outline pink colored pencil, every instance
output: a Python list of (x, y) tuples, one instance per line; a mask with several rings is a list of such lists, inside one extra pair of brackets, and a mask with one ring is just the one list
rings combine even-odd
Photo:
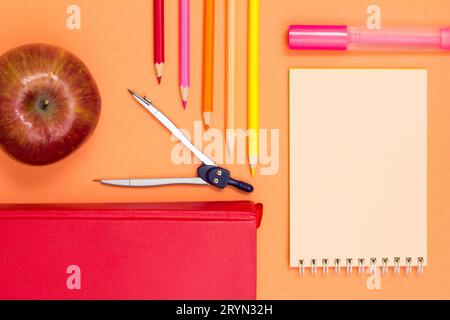
[(180, 0), (180, 42), (180, 53), (179, 72), (180, 88), (183, 106), (186, 109), (190, 84), (190, 0)]
[(164, 14), (164, 0), (154, 0), (154, 51), (155, 69), (159, 84), (161, 82), (165, 61), (165, 45)]

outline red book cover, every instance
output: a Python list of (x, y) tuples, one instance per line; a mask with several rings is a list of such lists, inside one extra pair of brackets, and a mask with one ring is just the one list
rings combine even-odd
[(262, 206), (249, 202), (217, 202), (213, 203), (130, 204), (52, 205), (0, 205), (0, 299), (173, 299), (203, 300), (218, 299), (256, 299), (256, 231), (261, 221)]

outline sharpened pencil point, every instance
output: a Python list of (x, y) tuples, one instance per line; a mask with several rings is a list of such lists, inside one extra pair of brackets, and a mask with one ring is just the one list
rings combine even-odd
[(204, 125), (206, 129), (206, 130), (210, 130), (209, 129), (212, 123), (212, 112), (204, 112), (203, 115), (203, 119)]
[(180, 85), (181, 98), (183, 105), (184, 109), (186, 109), (187, 105), (189, 91), (189, 87), (181, 86)]
[(132, 95), (135, 95), (135, 92), (133, 90), (129, 89), (128, 88), (128, 92)]
[(164, 63), (156, 63), (155, 66), (156, 75), (159, 83), (161, 83), (161, 80), (163, 75)]
[(252, 175), (253, 177), (256, 176), (256, 172), (258, 165), (258, 156), (254, 155), (251, 154), (249, 157), (249, 162), (251, 170)]
[(226, 142), (228, 151), (230, 155), (233, 155), (234, 153), (235, 139), (234, 132), (231, 131), (233, 130), (228, 129), (226, 135)]
[(158, 76), (158, 78), (157, 76), (158, 84), (161, 84), (162, 80), (162, 76)]
[(97, 179), (96, 180), (92, 180), (94, 181), (92, 182), (101, 183), (101, 180)]

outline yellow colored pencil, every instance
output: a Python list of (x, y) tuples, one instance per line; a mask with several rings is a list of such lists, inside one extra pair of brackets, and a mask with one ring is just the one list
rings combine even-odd
[(252, 175), (255, 176), (258, 163), (259, 147), (259, 67), (259, 0), (249, 0), (249, 4), (248, 53), (248, 128), (249, 132), (248, 143), (248, 150), (249, 162), (251, 169)]

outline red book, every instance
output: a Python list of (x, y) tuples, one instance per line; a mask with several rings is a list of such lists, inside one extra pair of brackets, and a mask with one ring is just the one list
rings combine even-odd
[(131, 204), (73, 205), (0, 205), (0, 299), (174, 299), (206, 299), (256, 299), (256, 232), (261, 220), (263, 206), (248, 202), (227, 202), (223, 203)]

